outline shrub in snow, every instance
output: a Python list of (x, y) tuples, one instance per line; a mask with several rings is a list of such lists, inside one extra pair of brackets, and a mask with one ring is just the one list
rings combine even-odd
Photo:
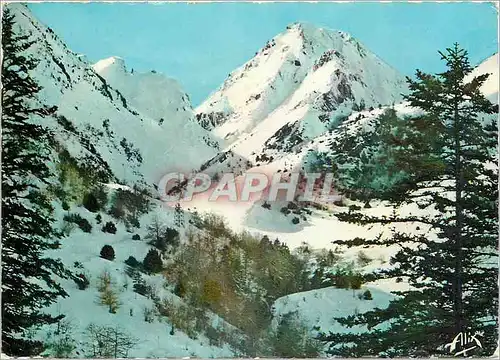
[(132, 267), (137, 267), (141, 264), (140, 263), (135, 257), (131, 256), (129, 256), (129, 257), (126, 261), (125, 259), (125, 264)]
[(108, 214), (112, 216), (114, 218), (120, 220), (118, 219), (123, 219), (125, 215), (125, 213), (124, 209), (120, 205), (114, 204), (108, 212)]
[(105, 232), (113, 234), (115, 234), (117, 230), (115, 224), (112, 222), (110, 221), (106, 223), (104, 227), (103, 225), (102, 231)]
[(65, 201), (63, 201), (62, 204), (62, 209), (66, 211), (68, 211), (70, 208), (69, 204)]
[(344, 289), (348, 289), (350, 285), (350, 282), (348, 276), (344, 275), (336, 275), (334, 279), (335, 286), (338, 288)]
[(92, 212), (96, 212), (104, 209), (107, 204), (108, 200), (108, 196), (105, 187), (101, 185), (93, 187), (89, 192), (85, 194), (82, 203), (82, 205), (90, 211)]
[(352, 110), (357, 112), (365, 110), (366, 106), (364, 101), (362, 98), (359, 104), (355, 103), (353, 103)]
[(364, 300), (372, 300), (373, 298), (371, 293), (370, 290), (366, 290), (362, 295)]
[(129, 226), (137, 228), (140, 228), (140, 223), (136, 216), (134, 215), (128, 215), (127, 217), (126, 215), (125, 223), (128, 227)]
[(299, 209), (299, 207), (296, 203), (292, 202), (290, 202), (287, 204), (287, 208), (291, 210), (295, 210)]
[(109, 245), (104, 245), (101, 250), (100, 255), (103, 258), (108, 260), (113, 261), (115, 257), (115, 253), (113, 247)]
[(159, 315), (167, 317), (174, 327), (182, 331), (192, 339), (196, 339), (199, 333), (205, 331), (208, 327), (208, 319), (205, 309), (183, 304), (177, 304), (165, 299), (158, 301), (156, 305)]
[(139, 215), (147, 213), (150, 209), (150, 199), (151, 195), (147, 189), (142, 189), (136, 186), (130, 191), (121, 189), (117, 189), (112, 199), (112, 205), (109, 214), (117, 219), (125, 220), (126, 224), (130, 224), (131, 220), (137, 220)]
[(298, 224), (300, 221), (298, 217), (294, 217), (292, 220), (293, 225), (294, 224)]
[(282, 207), (280, 210), (280, 212), (284, 214), (285, 216), (289, 214), (291, 211), (287, 208), (289, 207)]
[(90, 283), (85, 274), (81, 273), (78, 273), (73, 279), (77, 285), (79, 289), (79, 290), (83, 290), (87, 289)]
[(338, 270), (336, 274), (333, 277), (333, 282), (337, 288), (350, 289), (356, 290), (354, 289), (360, 289), (364, 279), (361, 274), (355, 273), (352, 269), (348, 268), (349, 269)]
[(151, 273), (155, 273), (160, 272), (163, 268), (163, 263), (159, 254), (156, 249), (150, 249), (146, 255), (143, 261), (143, 267), (146, 272)]
[(266, 202), (264, 202), (261, 206), (266, 209), (270, 210), (271, 208), (271, 204), (270, 204)]
[(358, 274), (357, 274), (350, 276), (350, 287), (353, 289), (360, 289), (363, 282), (362, 276)]
[(135, 241), (141, 240), (140, 236), (139, 234), (135, 234), (132, 236), (132, 240), (137, 240)]
[(224, 331), (220, 331), (212, 326), (208, 326), (208, 327), (205, 331), (205, 335), (209, 340), (209, 345), (214, 346), (220, 347), (223, 343), (222, 338), (222, 332)]
[(357, 205), (350, 205), (349, 207), (349, 211), (357, 211), (361, 210), (361, 207)]
[(63, 220), (70, 223), (74, 223), (78, 225), (81, 230), (85, 232), (90, 233), (92, 228), (91, 224), (84, 218), (83, 218), (78, 214), (68, 214), (63, 217)]
[(102, 218), (101, 214), (97, 214), (95, 218), (95, 219), (97, 223), (97, 224), (101, 224), (102, 220)]
[(150, 292), (149, 287), (138, 272), (134, 276), (133, 291), (140, 295), (145, 296)]

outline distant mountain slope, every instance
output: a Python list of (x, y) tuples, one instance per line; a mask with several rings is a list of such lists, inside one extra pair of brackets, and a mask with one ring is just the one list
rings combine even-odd
[[(128, 182), (145, 181), (151, 184), (156, 183), (164, 173), (173, 169), (183, 169), (187, 170), (197, 167), (205, 156), (208, 158), (216, 152), (215, 143), (211, 144), (209, 134), (193, 121), (187, 97), (182, 98), (178, 85), (170, 81), (158, 81), (155, 90), (159, 96), (169, 97), (163, 101), (167, 106), (147, 107), (157, 99), (153, 97), (148, 104), (148, 93), (143, 93), (146, 98), (134, 97), (132, 93), (114, 87), (79, 56), (67, 48), (65, 44), (48, 28), (33, 17), (27, 7), (19, 4), (9, 4), (16, 18), (16, 31), (20, 34), (27, 34), (34, 43), (29, 50), (29, 55), (41, 60), (32, 75), (43, 88), (39, 95), (40, 102), (49, 106), (57, 106), (57, 111), (54, 117), (46, 119), (47, 125), (53, 128), (60, 143), (76, 158), (87, 156), (98, 158), (101, 167), (105, 166), (119, 179)], [(138, 92), (142, 91), (140, 85), (149, 79), (146, 75), (140, 78)], [(161, 114), (165, 124), (160, 125), (156, 116)]]
[(471, 78), (486, 73), (490, 74), (487, 80), (483, 85), (481, 89), (485, 96), (491, 101), (498, 104), (499, 80), (499, 55), (500, 54), (496, 53), (485, 60), (479, 64), (469, 76)]
[(188, 96), (181, 88), (178, 82), (154, 71), (146, 73), (129, 72), (126, 68), (125, 61), (117, 56), (101, 60), (93, 65), (93, 69), (108, 82), (111, 86), (120, 91), (130, 104), (143, 114), (153, 119), (168, 132), (175, 133), (190, 139), (203, 139), (205, 143), (212, 147), (218, 147), (218, 141), (210, 134), (206, 130), (202, 129), (194, 119), (193, 109)]

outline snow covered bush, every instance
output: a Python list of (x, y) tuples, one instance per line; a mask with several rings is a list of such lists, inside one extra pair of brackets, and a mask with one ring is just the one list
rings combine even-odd
[(102, 227), (102, 231), (108, 233), (115, 234), (117, 230), (115, 224), (113, 222), (109, 221)]
[(370, 290), (367, 290), (362, 294), (363, 300), (373, 300), (372, 294), (371, 294)]
[(100, 253), (100, 257), (101, 257), (108, 260), (113, 261), (115, 257), (115, 253), (113, 247), (109, 245), (104, 245), (102, 248)]
[(92, 226), (89, 222), (89, 221), (84, 218), (78, 214), (69, 214), (62, 217), (65, 222), (77, 224), (82, 231), (89, 233), (91, 232)]
[(84, 290), (87, 289), (90, 284), (90, 283), (85, 274), (81, 273), (78, 273), (73, 279), (77, 285), (80, 290)]
[(140, 264), (140, 263), (135, 257), (131, 256), (129, 256), (129, 257), (126, 261), (125, 259), (125, 264), (134, 268), (138, 267)]
[(160, 272), (163, 268), (163, 263), (159, 254), (156, 249), (150, 249), (146, 255), (143, 261), (143, 269), (148, 273), (156, 273)]

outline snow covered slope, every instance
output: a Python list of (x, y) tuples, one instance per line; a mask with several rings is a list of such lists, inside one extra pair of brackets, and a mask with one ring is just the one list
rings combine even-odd
[(206, 144), (218, 148), (218, 141), (209, 133), (200, 127), (194, 119), (193, 109), (188, 96), (181, 88), (178, 82), (154, 71), (146, 73), (139, 73), (127, 70), (124, 59), (118, 57), (112, 57), (102, 60), (93, 65), (93, 69), (101, 76), (114, 88), (120, 91), (130, 104), (143, 114), (153, 119), (168, 132), (178, 134), (185, 138), (196, 139), (202, 139)]
[[(84, 208), (71, 209), (90, 221), (93, 229), (90, 233), (86, 233), (77, 228), (73, 229), (68, 237), (63, 240), (61, 248), (53, 252), (53, 256), (63, 259), (65, 266), (76, 274), (84, 274), (90, 283), (88, 289), (82, 290), (70, 279), (60, 280), (69, 297), (61, 299), (47, 309), (53, 315), (65, 314), (64, 323), (69, 325), (68, 333), (75, 346), (71, 357), (89, 357), (88, 325), (108, 326), (119, 329), (133, 338), (137, 342), (130, 350), (128, 357), (133, 358), (198, 357), (207, 358), (231, 357), (235, 355), (228, 345), (214, 346), (203, 334), (194, 339), (178, 328), (172, 333), (173, 321), (164, 317), (156, 316), (155, 303), (151, 295), (143, 296), (134, 291), (135, 280), (127, 274), (127, 266), (124, 261), (130, 256), (140, 259), (144, 258), (151, 246), (145, 241), (132, 240), (132, 235), (122, 223), (117, 223), (117, 232), (113, 234), (100, 231), (101, 223), (95, 220), (95, 215)], [(176, 304), (183, 304), (182, 300), (165, 287), (165, 279), (161, 274), (153, 275), (142, 274), (141, 277), (157, 298)], [(113, 288), (116, 292), (119, 306), (116, 313), (110, 313), (107, 307), (99, 302), (99, 278), (105, 271), (109, 273)], [(163, 223), (173, 227), (173, 210), (158, 209), (141, 217), (140, 223), (149, 224), (156, 215)], [(58, 340), (59, 336), (54, 331), (54, 327), (44, 326), (34, 336), (47, 344)], [(110, 245), (115, 249), (116, 258), (112, 261), (106, 260), (98, 255), (103, 245)], [(211, 313), (209, 318), (215, 326), (220, 325), (229, 326), (222, 319)], [(62, 218), (67, 212), (55, 204), (60, 223), (64, 223)], [(146, 226), (134, 230), (144, 239), (147, 232)], [(103, 223), (117, 220), (106, 214), (101, 214)], [(150, 318), (145, 317), (149, 310)]]
[(499, 82), (499, 55), (500, 54), (496, 53), (479, 64), (469, 76), (471, 78), (483, 74), (491, 74), (483, 85), (481, 89), (485, 96), (491, 101), (498, 104)]
[(137, 73), (127, 71), (124, 59), (116, 56), (101, 60), (93, 65), (93, 69), (100, 75), (113, 87), (120, 91), (130, 103), (134, 107), (146, 115), (159, 122), (164, 123), (166, 115), (169, 117), (168, 123), (185, 121), (190, 117), (191, 107), (188, 96), (181, 90), (180, 86), (176, 81), (154, 71), (147, 73)]
[[(381, 308), (387, 307), (390, 301), (394, 296), (378, 289), (376, 286), (364, 286), (358, 290), (342, 289), (331, 287), (292, 294), (280, 298), (273, 304), (273, 308), (276, 322), (283, 316), (290, 313), (297, 312), (300, 319), (312, 330), (315, 328), (327, 333), (330, 332), (341, 332), (345, 331), (358, 332), (364, 331), (359, 326), (348, 330), (339, 324), (335, 319), (369, 311), (376, 307)], [(363, 300), (359, 295), (369, 289), (373, 296), (373, 300)]]
[[(27, 34), (33, 42), (28, 55), (39, 59), (39, 63), (32, 75), (43, 88), (39, 95), (40, 102), (49, 106), (57, 106), (57, 112), (53, 118), (46, 117), (47, 125), (54, 129), (59, 140), (64, 143), (71, 155), (77, 158), (88, 156), (99, 157), (116, 177), (126, 182), (144, 180), (150, 184), (156, 183), (161, 176), (173, 169), (183, 169), (188, 170), (199, 166), (200, 162), (216, 153), (215, 143), (210, 142), (210, 135), (199, 126), (192, 116), (187, 97), (182, 98), (178, 86), (160, 77), (149, 78), (148, 74), (138, 78), (137, 89), (124, 88), (125, 94), (110, 85), (105, 78), (97, 73), (84, 59), (68, 49), (64, 43), (48, 28), (35, 19), (25, 6), (17, 4), (8, 5), (15, 14), (16, 30), (19, 34)], [(156, 84), (155, 92), (166, 99), (155, 109), (147, 98), (149, 93), (142, 92), (147, 99), (133, 95), (135, 90), (141, 92), (148, 82)], [(159, 114), (165, 119), (164, 124), (160, 125), (158, 119)], [(56, 118), (65, 122), (64, 127)]]

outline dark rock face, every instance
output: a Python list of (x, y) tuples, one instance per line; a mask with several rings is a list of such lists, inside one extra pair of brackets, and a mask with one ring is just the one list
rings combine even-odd
[(264, 144), (266, 149), (271, 149), (280, 150), (286, 152), (291, 152), (292, 148), (304, 141), (302, 134), (299, 123), (292, 124), (286, 124), (282, 127), (271, 137)]
[(313, 71), (315, 71), (322, 66), (328, 62), (336, 58), (340, 59), (340, 61), (344, 61), (344, 57), (339, 51), (335, 50), (328, 50), (320, 56), (320, 57), (315, 63), (313, 66)]
[(196, 119), (200, 125), (204, 128), (208, 130), (212, 130), (215, 127), (223, 123), (223, 121), (228, 115), (222, 112), (213, 112), (211, 113), (200, 113), (196, 114)]

